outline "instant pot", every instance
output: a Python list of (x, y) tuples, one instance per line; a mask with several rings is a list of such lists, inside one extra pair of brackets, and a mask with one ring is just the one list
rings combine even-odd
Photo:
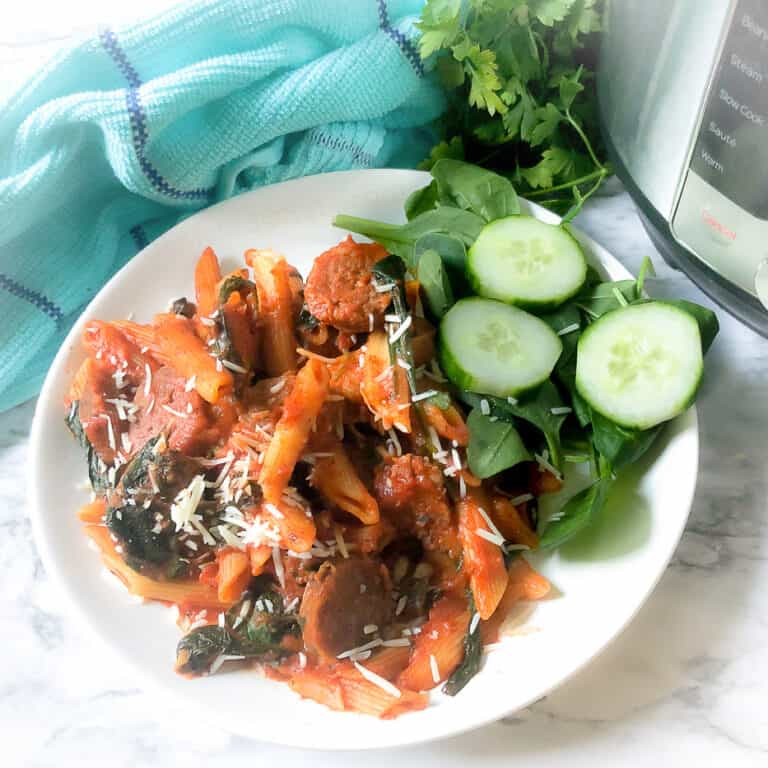
[(718, 303), (757, 331), (768, 337), (768, 0), (607, 0), (598, 81), (599, 106), (603, 132), (614, 167), (637, 205), (643, 223), (665, 260), (683, 271)]

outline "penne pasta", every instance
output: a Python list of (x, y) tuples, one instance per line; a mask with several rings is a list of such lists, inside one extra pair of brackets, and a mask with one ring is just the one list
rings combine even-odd
[(188, 606), (194, 606), (223, 610), (231, 606), (231, 601), (223, 601), (219, 599), (216, 590), (205, 584), (187, 581), (159, 581), (151, 579), (133, 570), (118, 554), (110, 537), (109, 530), (104, 526), (86, 525), (85, 532), (99, 547), (104, 565), (121, 580), (131, 594), (148, 599)]
[[(350, 238), (319, 256), (306, 282), (283, 258), (269, 251), (247, 250), (248, 267), (223, 274), (214, 250), (204, 249), (194, 269), (195, 304), (181, 299), (147, 325), (128, 320), (88, 322), (84, 336), (84, 357), (65, 398), (66, 422), (86, 456), (93, 495), (77, 514), (103, 561), (133, 595), (178, 607), (178, 627), (186, 633), (177, 646), (176, 671), (186, 676), (213, 674), (228, 660), (260, 665), (267, 678), (287, 684), (297, 694), (334, 710), (386, 719), (427, 707), (427, 692), (449, 678), (462, 662), (470, 621), (479, 622), (484, 640), (497, 636), (509, 610), (519, 601), (547, 595), (550, 584), (519, 557), (507, 570), (500, 546), (504, 540), (534, 548), (538, 540), (524, 511), (494, 490), (498, 478), (482, 480), (469, 471), (466, 450), (470, 438), (462, 406), (436, 363), (435, 329), (424, 316), (418, 281), (402, 280), (402, 266), (378, 244), (357, 244)], [(552, 480), (538, 471), (527, 479), (534, 488), (549, 489)], [(478, 669), (475, 656), (462, 670), (464, 680)], [(521, 501), (530, 498), (524, 485), (515, 489)]]
[(366, 489), (342, 446), (338, 443), (326, 452), (332, 454), (318, 458), (311, 479), (312, 484), (331, 502), (367, 525), (378, 523), (380, 516), (377, 502)]
[(189, 379), (194, 378), (194, 387), (203, 399), (210, 403), (216, 403), (222, 394), (233, 387), (232, 373), (217, 363), (216, 359), (209, 353), (204, 344), (195, 333), (192, 324), (185, 318), (171, 314), (162, 314), (155, 317), (155, 324), (158, 341), (162, 353), (182, 377)]
[(408, 665), (398, 678), (398, 685), (408, 690), (419, 691), (432, 689), (448, 678), (462, 661), (464, 654), (464, 640), (471, 618), (467, 601), (460, 597), (449, 595), (439, 599), (430, 611), (428, 619), (415, 639), (415, 645)]
[(78, 518), (84, 523), (98, 525), (103, 523), (104, 516), (106, 512), (106, 503), (104, 499), (98, 499), (83, 506), (78, 510)]
[(491, 516), (494, 523), (507, 541), (534, 549), (538, 546), (538, 537), (536, 533), (527, 523), (517, 508), (506, 497), (497, 496), (493, 499)]
[(460, 446), (465, 447), (469, 441), (469, 431), (461, 414), (455, 404), (451, 403), (448, 408), (442, 409), (427, 401), (424, 405), (424, 413), (428, 424), (433, 427), (440, 437), (455, 442)]
[(226, 603), (235, 602), (247, 586), (251, 578), (250, 559), (246, 553), (237, 549), (227, 549), (217, 552), (218, 573), (217, 578), (217, 591), (219, 600)]
[(482, 512), (488, 513), (481, 504), (489, 508), (488, 499), (481, 489), (472, 489), (469, 495), (458, 503), (458, 523), (464, 561), (463, 567), (468, 576), (476, 608), (482, 619), (487, 619), (494, 613), (506, 588), (507, 578), (501, 547), (503, 540), (496, 542), (488, 540), (481, 532), (493, 535)]
[(486, 621), (480, 623), (482, 639), (484, 644), (494, 643), (498, 641), (501, 629), (512, 608), (519, 602), (526, 600), (530, 601), (545, 599), (551, 591), (551, 585), (547, 579), (535, 571), (523, 557), (517, 557), (509, 567), (507, 583), (505, 590), (496, 612)]
[(269, 251), (250, 250), (245, 253), (246, 261), (253, 269), (258, 296), (260, 316), (263, 330), (263, 362), (268, 376), (276, 376), (289, 371), (295, 371), (297, 366), (295, 322), (294, 318), (292, 282), (295, 270), (286, 263), (285, 259)]
[(210, 317), (218, 307), (218, 286), (222, 277), (219, 263), (216, 255), (212, 248), (208, 247), (202, 253), (196, 265), (194, 279), (198, 315), (205, 317)]
[(305, 447), (313, 425), (328, 395), (328, 372), (324, 364), (315, 360), (309, 360), (297, 374), (293, 388), (285, 400), (282, 414), (275, 428), (275, 432), (264, 455), (259, 477), (259, 481), (265, 501), (274, 504), (279, 502), (295, 466)]
[(408, 665), (411, 653), (411, 644), (397, 646), (389, 647), (384, 647), (376, 651), (374, 655), (364, 663), (367, 669), (393, 683)]
[(365, 352), (356, 352), (351, 355), (362, 362), (363, 379), (360, 391), (363, 400), (383, 429), (387, 430), (395, 428), (404, 433), (411, 432), (410, 407), (410, 398), (405, 370), (390, 358), (389, 345), (384, 331), (376, 331), (368, 336)]

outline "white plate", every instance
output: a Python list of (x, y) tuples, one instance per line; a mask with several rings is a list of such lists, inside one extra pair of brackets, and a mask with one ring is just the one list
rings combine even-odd
[[(538, 605), (525, 622), (525, 631), (506, 639), (502, 648), (488, 654), (482, 672), (455, 698), (435, 696), (429, 708), (388, 722), (351, 713), (334, 713), (313, 702), (300, 700), (288, 687), (247, 672), (228, 673), (188, 682), (171, 669), (179, 633), (162, 605), (139, 605), (101, 574), (98, 555), (89, 549), (74, 512), (87, 498), (75, 485), (86, 473), (83, 456), (64, 425), (62, 400), (82, 356), (80, 341), (83, 325), (92, 318), (111, 319), (133, 315), (144, 322), (176, 297), (193, 295), (193, 265), (204, 247), (211, 244), (227, 267), (239, 266), (246, 247), (269, 247), (281, 252), (306, 275), (314, 257), (346, 235), (329, 224), (337, 212), (392, 221), (403, 220), (402, 205), (407, 194), (429, 180), (425, 173), (393, 170), (367, 170), (309, 177), (258, 190), (208, 209), (184, 221), (142, 251), (102, 289), (73, 328), (50, 369), (37, 406), (31, 440), (31, 514), (39, 550), (51, 578), (61, 587), (81, 618), (147, 682), (194, 709), (196, 722), (210, 722), (248, 737), (299, 747), (349, 749), (388, 747), (444, 737), (491, 722), (542, 697), (582, 667), (612, 640), (634, 615), (659, 579), (680, 537), (693, 499), (698, 459), (697, 418), (693, 408), (670, 425), (651, 454), (619, 482), (600, 524), (591, 531), (590, 544), (571, 545), (552, 556), (534, 558), (535, 564), (555, 584), (562, 596)], [(579, 237), (593, 263), (615, 280), (630, 276), (605, 250), (585, 236)], [(542, 220), (557, 221), (541, 208), (532, 210)]]

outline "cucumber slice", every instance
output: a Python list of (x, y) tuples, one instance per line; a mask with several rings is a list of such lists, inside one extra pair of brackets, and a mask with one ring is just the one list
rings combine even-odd
[(440, 357), (444, 372), (460, 388), (480, 393), (505, 397), (517, 394), (540, 384), (549, 377), (562, 351), (562, 342), (547, 324), (538, 318), (520, 309), (496, 301), (474, 297), (458, 301), (445, 315), (440, 326)]
[(700, 334), (697, 322), (690, 314), (674, 306), (660, 302), (648, 302), (611, 311), (589, 326), (579, 339), (577, 350), (576, 389), (592, 408), (619, 425), (634, 429), (647, 429), (672, 418), (684, 411), (693, 400), (703, 372), (703, 360)]
[(470, 281), (477, 294), (488, 298), (492, 298), (532, 310), (546, 310), (554, 308), (576, 294), (585, 282), (587, 271), (586, 261), (579, 244), (563, 227), (544, 223), (532, 217), (517, 215), (493, 221), (483, 228), (469, 252), (467, 268)]

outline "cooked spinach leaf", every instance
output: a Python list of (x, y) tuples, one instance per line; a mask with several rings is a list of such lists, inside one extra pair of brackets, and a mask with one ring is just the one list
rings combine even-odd
[(284, 635), (298, 633), (299, 627), (295, 615), (286, 613), (281, 596), (260, 580), (226, 613), (224, 626), (206, 626), (190, 631), (179, 641), (176, 651), (176, 670), (182, 673), (197, 675), (207, 673), (216, 659), (222, 654), (252, 658), (275, 658), (287, 653), (280, 644)]
[(218, 301), (219, 305), (224, 305), (227, 301), (231, 293), (237, 291), (244, 295), (249, 293), (254, 290), (255, 286), (253, 282), (236, 273), (234, 273), (225, 277), (220, 284), (218, 294)]
[(228, 628), (211, 625), (207, 625), (193, 630), (183, 636), (177, 645), (176, 652), (176, 670), (184, 674), (200, 675), (206, 673), (219, 655), (233, 653), (234, 638)]
[(467, 420), (470, 436), (467, 452), (469, 468), (474, 475), (482, 479), (492, 476), (521, 462), (531, 460), (531, 456), (511, 421), (499, 419), (493, 422), (491, 417), (483, 415), (479, 409), (475, 408), (471, 412)]
[(79, 414), (79, 401), (75, 399), (72, 403), (65, 419), (67, 426), (80, 445), (86, 452), (86, 457), (88, 468), (89, 478), (93, 492), (100, 495), (105, 494), (111, 487), (108, 475), (108, 468), (91, 444), (86, 435)]
[[(482, 661), (482, 638), (478, 621), (473, 632), (468, 631), (464, 639), (464, 656), (462, 661), (447, 680), (442, 689), (445, 694), (453, 696), (459, 693), (478, 672)], [(474, 609), (474, 602), (470, 606)]]
[(175, 314), (183, 316), (191, 320), (196, 311), (195, 305), (187, 300), (185, 296), (178, 299), (174, 300), (171, 307), (171, 311)]

